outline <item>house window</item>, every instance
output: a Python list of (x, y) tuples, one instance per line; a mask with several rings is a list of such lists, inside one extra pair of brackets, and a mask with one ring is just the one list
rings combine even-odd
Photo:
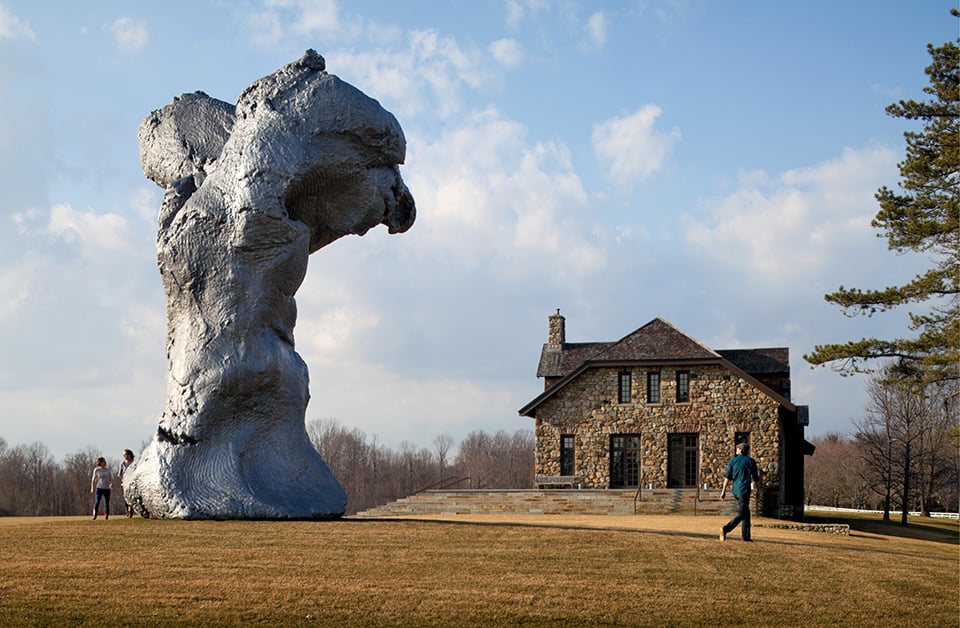
[(619, 373), (618, 384), (618, 403), (629, 403), (631, 400), (631, 387), (632, 379), (630, 371)]
[(699, 453), (698, 434), (694, 433), (668, 434), (668, 488), (697, 487)]
[(652, 371), (647, 373), (647, 403), (660, 403), (660, 373), (657, 371)]
[(676, 376), (676, 401), (679, 403), (685, 403), (690, 401), (689, 389), (690, 377), (689, 371), (677, 371)]
[(640, 436), (636, 434), (619, 434), (611, 436), (610, 447), (610, 488), (639, 487), (640, 447)]
[(575, 474), (575, 439), (574, 435), (565, 434), (560, 437), (560, 475), (565, 476), (571, 476)]

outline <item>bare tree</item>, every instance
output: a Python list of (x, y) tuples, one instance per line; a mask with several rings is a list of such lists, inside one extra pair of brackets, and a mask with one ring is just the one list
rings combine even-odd
[(446, 433), (442, 433), (435, 437), (433, 443), (436, 454), (439, 467), (439, 479), (442, 483), (444, 479), (444, 472), (448, 463), (448, 455), (451, 448), (454, 443), (453, 438)]
[(89, 514), (92, 507), (92, 498), (90, 492), (90, 483), (93, 467), (98, 454), (96, 450), (91, 447), (87, 448), (65, 456), (61, 468), (61, 491), (63, 492), (61, 514), (66, 515)]
[(382, 470), (375, 444), (369, 445), (363, 432), (357, 428), (351, 430), (342, 426), (334, 419), (308, 421), (307, 428), (308, 436), (346, 492), (348, 499), (347, 512), (352, 513), (376, 505), (381, 494), (385, 493), (383, 485)]
[(816, 454), (807, 461), (805, 468), (805, 502), (809, 505), (817, 504), (836, 507), (865, 508), (869, 505), (872, 481), (872, 473), (865, 462), (865, 455), (859, 442), (847, 435), (835, 432), (811, 438), (811, 442), (816, 446)]
[(460, 444), (455, 463), (460, 473), (471, 478), (471, 488), (530, 488), (533, 482), (534, 454), (534, 438), (531, 430), (519, 430), (512, 434), (502, 430), (492, 436), (482, 431), (475, 431), (468, 434)]
[(869, 399), (865, 419), (855, 423), (857, 430), (856, 439), (863, 446), (868, 465), (877, 481), (877, 491), (884, 497), (884, 519), (888, 520), (892, 501), (897, 500), (901, 511), (900, 525), (907, 525), (908, 514), (915, 502), (927, 513), (931, 492), (944, 468), (949, 468), (949, 463), (942, 453), (949, 438), (951, 421), (956, 421), (942, 409), (944, 399), (941, 384), (927, 384), (911, 378), (898, 377), (898, 370), (891, 367), (873, 377), (867, 385)]
[(491, 459), (493, 446), (491, 437), (483, 431), (472, 431), (460, 443), (455, 462), (460, 474), (470, 477), (470, 487), (476, 489), (489, 488)]
[(879, 376), (874, 376), (867, 384), (868, 402), (864, 419), (854, 422), (857, 442), (861, 444), (872, 476), (874, 489), (883, 498), (883, 520), (889, 520), (892, 502), (897, 488), (896, 483), (899, 478), (896, 468), (900, 455), (899, 433), (896, 417), (898, 413), (896, 389), (890, 386)]
[(0, 437), (0, 477), (6, 478), (5, 482), (0, 483), (0, 516), (10, 516), (16, 514), (15, 510), (16, 506), (13, 493), (16, 484), (14, 476), (10, 475), (14, 470), (14, 464), (10, 461), (12, 453), (7, 444), (6, 440)]
[(822, 505), (836, 507), (844, 507), (848, 505), (851, 491), (849, 483), (851, 476), (847, 467), (853, 444), (841, 434), (834, 432), (821, 437), (814, 437), (810, 440), (816, 447), (816, 455), (811, 457), (805, 468), (805, 500), (808, 505)]
[(933, 503), (949, 508), (953, 501), (949, 496), (957, 493), (956, 475), (952, 471), (957, 465), (958, 452), (952, 435), (960, 422), (957, 410), (958, 395), (956, 382), (944, 382), (931, 385), (925, 389), (927, 403), (926, 408), (927, 413), (925, 424), (918, 437), (919, 449), (917, 457), (917, 472), (920, 512), (928, 517)]

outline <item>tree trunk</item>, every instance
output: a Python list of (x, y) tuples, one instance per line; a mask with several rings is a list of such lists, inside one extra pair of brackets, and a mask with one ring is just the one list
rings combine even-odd
[(908, 526), (908, 521), (910, 486), (910, 469), (911, 463), (910, 444), (908, 439), (905, 445), (903, 464), (903, 482), (901, 508), (901, 519), (900, 526)]

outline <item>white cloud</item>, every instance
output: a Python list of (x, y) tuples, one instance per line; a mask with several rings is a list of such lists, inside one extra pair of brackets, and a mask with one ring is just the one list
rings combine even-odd
[(147, 44), (149, 40), (149, 34), (146, 26), (142, 23), (134, 20), (128, 17), (121, 17), (109, 24), (107, 28), (113, 36), (115, 45), (122, 53), (134, 53), (144, 48)]
[(607, 32), (607, 22), (604, 12), (597, 12), (590, 16), (587, 21), (585, 26), (587, 42), (590, 47), (597, 48), (602, 48), (606, 42)]
[(327, 57), (327, 70), (344, 78), (362, 90), (375, 94), (379, 101), (392, 103), (388, 107), (403, 117), (411, 117), (429, 110), (435, 115), (446, 118), (462, 111), (464, 106), (462, 92), (464, 88), (476, 89), (491, 82), (495, 76), (488, 56), (481, 49), (461, 47), (455, 38), (441, 36), (434, 30), (412, 31), (408, 36), (408, 50), (390, 53), (379, 50), (369, 53), (335, 53)]
[(421, 113), (428, 108), (431, 95), (415, 71), (416, 63), (409, 51), (394, 53), (378, 50), (366, 53), (338, 52), (325, 55), (327, 71), (343, 78), (363, 91), (375, 94), (378, 101), (393, 103), (393, 107), (386, 107), (403, 118)]
[(529, 16), (535, 16), (546, 10), (549, 6), (548, 0), (507, 0), (505, 4), (505, 20), (508, 27), (512, 30), (520, 28), (524, 20)]
[(34, 282), (32, 265), (26, 263), (21, 263), (14, 266), (0, 269), (0, 322), (10, 319), (18, 313), (31, 294), (31, 287)]
[(513, 39), (504, 38), (493, 42), (489, 47), (490, 52), (494, 59), (503, 66), (510, 68), (515, 67), (523, 61), (524, 53), (523, 48), (520, 43)]
[(133, 236), (128, 221), (121, 216), (109, 213), (100, 215), (89, 212), (81, 212), (74, 210), (69, 204), (58, 204), (51, 208), (49, 220), (44, 230), (49, 235), (67, 242), (78, 242), (83, 250), (89, 254), (94, 255), (104, 252), (130, 252), (133, 242)]
[(0, 40), (9, 39), (25, 38), (31, 40), (36, 38), (35, 34), (29, 25), (0, 4)]
[(523, 5), (517, 0), (507, 0), (505, 3), (505, 21), (508, 27), (512, 30), (519, 28), (524, 16), (524, 12)]
[(535, 275), (557, 277), (561, 274), (588, 275), (603, 266), (604, 258), (592, 235), (593, 227), (589, 221), (587, 195), (578, 176), (573, 169), (569, 151), (564, 145), (552, 142), (529, 145), (525, 143), (526, 128), (516, 122), (505, 119), (493, 108), (474, 115), (434, 143), (417, 148), (409, 181), (425, 219), (417, 226), (418, 238), (437, 255), (466, 269), (482, 267), (485, 271), (515, 277)]
[(518, 41), (506, 38), (495, 41), (485, 49), (472, 45), (462, 45), (455, 37), (442, 35), (435, 29), (410, 30), (406, 34), (406, 47), (399, 30), (354, 16), (341, 16), (336, 4), (327, 0), (270, 0), (260, 11), (248, 12), (242, 19), (257, 45), (270, 46), (292, 37), (306, 37), (320, 34), (333, 41), (354, 42), (362, 39), (377, 42), (377, 46), (361, 46), (358, 53), (353, 45), (340, 48), (331, 45), (324, 53), (327, 70), (374, 96), (402, 118), (410, 118), (428, 112), (434, 117), (448, 118), (464, 110), (464, 90), (478, 90), (496, 83), (502, 68), (511, 68), (522, 62), (525, 52)]
[(325, 37), (349, 38), (358, 35), (359, 23), (345, 23), (336, 0), (265, 0), (263, 8), (250, 11), (246, 6), (240, 6), (241, 21), (249, 32), (254, 43), (261, 46), (272, 46), (292, 37), (307, 38)]
[(855, 250), (878, 243), (869, 221), (876, 210), (873, 195), (882, 182), (894, 178), (896, 157), (889, 149), (869, 148), (862, 150), (845, 149), (839, 158), (812, 167), (790, 170), (773, 180), (762, 173), (750, 172), (742, 177), (738, 189), (728, 196), (707, 204), (702, 219), (686, 214), (682, 220), (686, 240), (691, 249), (719, 262), (736, 266), (755, 279), (770, 283), (789, 283), (803, 277), (809, 281), (827, 269), (845, 265), (844, 260), (856, 259)]
[(124, 307), (126, 314), (120, 324), (120, 329), (130, 348), (136, 355), (148, 358), (155, 358), (163, 354), (164, 340), (166, 333), (166, 321), (163, 309), (155, 305), (133, 302)]
[[(360, 344), (363, 334), (377, 327), (381, 321), (381, 317), (363, 304), (362, 300), (351, 294), (341, 286), (341, 290), (335, 290), (333, 295), (324, 290), (324, 300), (333, 305), (309, 315), (310, 324), (306, 327), (305, 332), (297, 335), (298, 351), (313, 357), (310, 363), (320, 365), (336, 365), (350, 359), (353, 348)], [(315, 289), (321, 285), (329, 286), (328, 281), (312, 282), (311, 286)], [(337, 278), (328, 278), (335, 284), (339, 283)], [(339, 278), (350, 280), (350, 275)]]
[(619, 184), (629, 186), (659, 170), (673, 148), (681, 140), (681, 132), (676, 129), (666, 132), (655, 130), (655, 122), (662, 112), (661, 108), (653, 104), (647, 104), (633, 113), (594, 125), (592, 136), (593, 148), (600, 162), (608, 168), (611, 178)]
[(340, 26), (340, 20), (339, 9), (335, 0), (302, 0), (297, 3), (300, 10), (299, 16), (295, 24), (295, 29), (299, 32), (305, 34), (313, 34), (335, 32)]
[(255, 11), (246, 15), (243, 19), (244, 25), (250, 33), (253, 43), (262, 46), (270, 46), (283, 40), (285, 33), (280, 17), (275, 11), (268, 9), (260, 11)]
[(313, 394), (307, 412), (307, 421), (319, 418), (334, 418), (343, 424), (361, 429), (367, 436), (374, 437), (387, 446), (395, 448), (404, 440), (424, 446), (438, 433), (447, 432), (460, 441), (468, 432), (478, 429), (494, 431), (498, 428), (520, 429), (532, 427), (532, 423), (517, 418), (516, 409), (518, 396), (514, 382), (480, 382), (472, 378), (434, 376), (429, 378), (372, 364), (346, 361), (334, 369), (324, 370), (322, 381), (314, 381), (311, 386)]
[(416, 58), (418, 71), (425, 74), (428, 81), (438, 93), (443, 93), (447, 85), (454, 87), (462, 83), (472, 87), (478, 87), (489, 75), (486, 63), (479, 50), (474, 49), (468, 50), (461, 47), (453, 37), (443, 37), (433, 30), (411, 32), (410, 37), (412, 51)]
[(131, 192), (128, 202), (131, 209), (136, 215), (153, 226), (156, 222), (163, 195), (163, 190), (156, 186), (152, 185), (140, 185)]

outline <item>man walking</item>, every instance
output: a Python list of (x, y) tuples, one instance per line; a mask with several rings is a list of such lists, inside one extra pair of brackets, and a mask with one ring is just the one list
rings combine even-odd
[(733, 486), (733, 494), (738, 503), (738, 514), (724, 526), (719, 536), (720, 541), (725, 541), (728, 533), (741, 524), (742, 541), (751, 542), (751, 519), (750, 506), (751, 482), (759, 482), (758, 468), (755, 460), (749, 456), (749, 445), (744, 442), (736, 444), (736, 454), (728, 463), (719, 499), (724, 500), (728, 485), (732, 482)]

